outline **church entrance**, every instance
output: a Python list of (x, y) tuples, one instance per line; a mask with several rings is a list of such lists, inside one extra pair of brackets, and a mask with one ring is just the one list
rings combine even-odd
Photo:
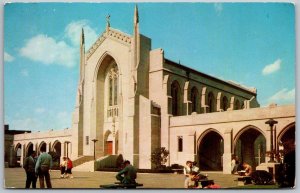
[(266, 139), (258, 129), (249, 127), (241, 131), (242, 132), (237, 138), (235, 141), (234, 152), (234, 154), (238, 156), (239, 162), (241, 163), (245, 162), (252, 166), (252, 168), (256, 168), (259, 164), (265, 162), (266, 152)]
[(106, 141), (106, 146), (104, 147), (106, 147), (105, 151), (105, 155), (112, 155), (113, 153), (113, 142), (111, 141)]
[(223, 166), (222, 159), (224, 146), (223, 144), (223, 140), (222, 136), (218, 133), (214, 131), (210, 131), (204, 135), (201, 140), (198, 149), (198, 158), (200, 169), (200, 170), (213, 171), (219, 171), (223, 170)]

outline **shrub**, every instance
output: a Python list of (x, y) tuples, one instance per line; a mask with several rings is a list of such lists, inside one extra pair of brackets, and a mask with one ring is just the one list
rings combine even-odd
[(251, 175), (251, 177), (254, 183), (258, 185), (274, 184), (273, 183), (273, 175), (270, 173), (266, 171), (262, 170), (256, 170), (258, 171), (254, 171)]
[(155, 169), (159, 169), (163, 168), (164, 165), (167, 161), (167, 159), (169, 155), (169, 151), (164, 147), (159, 147), (161, 148), (157, 148), (152, 152), (151, 157), (151, 163), (152, 163), (155, 165)]

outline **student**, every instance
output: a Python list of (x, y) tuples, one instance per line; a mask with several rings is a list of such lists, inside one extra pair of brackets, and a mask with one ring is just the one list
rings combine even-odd
[(32, 188), (36, 189), (36, 184), (37, 178), (35, 172), (36, 156), (36, 152), (34, 151), (32, 151), (29, 156), (25, 159), (23, 167), (25, 169), (26, 175), (26, 183), (25, 188), (29, 189), (31, 184), (32, 184)]
[(52, 156), (47, 153), (46, 152), (46, 146), (42, 146), (41, 149), (41, 153), (38, 158), (37, 161), (35, 168), (35, 173), (39, 176), (40, 188), (45, 188), (44, 183), (44, 179), (45, 179), (47, 187), (48, 188), (52, 188), (51, 180), (49, 171), (52, 167)]
[(245, 163), (243, 163), (243, 168), (245, 172), (245, 176), (250, 176), (252, 173), (252, 168), (249, 164)]
[(66, 171), (67, 167), (67, 161), (66, 157), (63, 157), (63, 160), (61, 164), (60, 163), (61, 177), (62, 178), (66, 177), (65, 176)]
[(73, 178), (72, 172), (73, 164), (70, 158), (67, 158), (67, 167), (66, 174), (66, 178), (71, 177), (69, 178)]
[(185, 177), (184, 184), (184, 188), (189, 188), (189, 187), (192, 183), (192, 179), (191, 181), (192, 175), (191, 177), (192, 169), (192, 163), (191, 161), (187, 161), (186, 164), (186, 166), (184, 166), (184, 173)]
[(137, 169), (129, 163), (131, 162), (127, 160), (123, 162), (124, 166), (124, 170), (123, 168), (116, 176), (116, 179), (120, 181), (121, 183), (126, 184), (134, 184), (137, 182), (135, 181), (137, 177)]

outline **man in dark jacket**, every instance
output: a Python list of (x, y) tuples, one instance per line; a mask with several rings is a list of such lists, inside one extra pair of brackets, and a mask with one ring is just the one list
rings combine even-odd
[(25, 188), (30, 188), (31, 183), (32, 184), (32, 188), (36, 189), (36, 184), (37, 178), (35, 173), (35, 169), (36, 159), (35, 161), (36, 152), (34, 151), (32, 151), (29, 155), (24, 161), (23, 168), (25, 169), (26, 175), (26, 183)]
[[(130, 161), (126, 160), (124, 163), (124, 169), (122, 170), (117, 174), (116, 179), (120, 181), (121, 183), (126, 184), (134, 184), (136, 183), (135, 179), (137, 178), (137, 171), (135, 167), (130, 164)], [(125, 176), (122, 176), (123, 175)]]

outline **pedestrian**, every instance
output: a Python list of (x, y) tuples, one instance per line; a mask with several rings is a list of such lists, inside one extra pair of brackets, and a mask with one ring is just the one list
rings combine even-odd
[(61, 178), (64, 178), (65, 176), (66, 171), (67, 167), (67, 161), (66, 157), (63, 157), (63, 160), (61, 164), (60, 164)]
[(26, 175), (26, 183), (25, 188), (29, 189), (32, 183), (32, 188), (36, 189), (36, 184), (37, 178), (35, 172), (36, 158), (36, 153), (37, 152), (33, 151), (31, 152), (30, 152), (28, 157), (24, 160), (24, 164), (23, 167), (25, 169)]
[(184, 188), (190, 188), (188, 187), (192, 185), (192, 180), (191, 180), (193, 176), (191, 175), (192, 171), (192, 163), (191, 161), (187, 161), (186, 163), (186, 167), (185, 165), (183, 170), (184, 170), (185, 179), (184, 184)]
[(35, 168), (35, 173), (38, 175), (40, 184), (40, 188), (45, 188), (44, 181), (45, 179), (47, 187), (48, 188), (52, 188), (50, 175), (49, 171), (52, 167), (52, 156), (47, 153), (46, 152), (46, 146), (42, 146), (41, 149), (41, 153), (38, 158), (37, 161)]
[(123, 169), (116, 175), (116, 179), (120, 181), (121, 183), (126, 184), (136, 184), (136, 181), (135, 181), (137, 177), (137, 169), (133, 166), (131, 165), (129, 160), (125, 160), (127, 161), (124, 161), (124, 169)]
[(70, 158), (68, 156), (67, 158), (67, 167), (66, 174), (66, 178), (70, 178), (68, 177), (73, 178), (72, 172), (73, 164)]

